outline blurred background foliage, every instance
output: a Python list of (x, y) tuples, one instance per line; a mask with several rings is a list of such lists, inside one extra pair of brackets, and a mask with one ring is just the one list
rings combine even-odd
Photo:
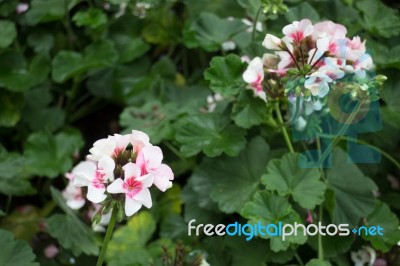
[[(217, 223), (242, 219), (238, 213), (258, 187), (259, 181), (247, 178), (246, 174), (233, 180), (219, 169), (242, 163), (240, 155), (256, 160), (264, 159), (261, 169), (251, 169), (262, 175), (268, 160), (282, 155), (283, 141), (276, 129), (276, 121), (260, 102), (245, 91), (241, 76), (245, 67), (239, 56), (260, 56), (265, 52), (261, 44), (266, 32), (278, 35), (284, 25), (306, 17), (315, 22), (329, 19), (346, 26), (350, 35), (358, 35), (367, 40), (367, 48), (373, 57), (377, 72), (388, 76), (382, 95), (382, 114), (385, 124), (382, 131), (368, 134), (362, 138), (399, 158), (400, 122), (400, 5), (398, 1), (358, 0), (283, 0), (152, 0), (146, 1), (124, 0), (0, 0), (0, 215), (1, 219), (0, 246), (7, 245), (7, 249), (0, 250), (0, 265), (34, 265), (34, 259), (44, 265), (93, 265), (102, 235), (92, 233), (88, 226), (89, 221), (66, 207), (59, 192), (65, 185), (64, 173), (85, 155), (94, 141), (107, 135), (137, 129), (149, 134), (154, 144), (160, 144), (176, 176), (175, 187), (163, 195), (156, 195), (157, 204), (149, 211), (143, 211), (117, 230), (111, 243), (107, 258), (109, 265), (159, 265), (177, 258), (196, 265), (200, 253), (213, 265), (250, 265), (295, 263), (294, 257), (299, 253), (305, 262), (316, 256), (314, 239), (299, 248), (296, 242), (288, 249), (278, 252), (270, 249), (269, 240), (255, 239), (248, 243), (241, 239), (187, 237), (186, 222), (194, 217), (198, 222)], [(372, 178), (379, 188), (385, 208), (379, 208), (395, 226), (397, 218), (390, 215), (400, 213), (400, 194), (390, 186), (387, 175), (399, 180), (399, 170), (384, 159), (380, 164), (359, 166), (364, 174)], [(364, 242), (341, 238), (325, 243), (325, 255), (339, 265), (350, 265), (348, 251)], [(399, 247), (392, 247), (395, 240), (386, 240), (374, 245), (393, 266), (400, 261)], [(213, 113), (209, 113), (207, 99), (213, 93), (219, 93), (225, 98)], [(44, 253), (45, 247), (55, 242), (61, 251), (54, 260), (46, 260)], [(261, 21), (262, 31), (254, 30), (254, 20)], [(259, 134), (270, 144), (258, 138), (252, 139)], [(8, 257), (14, 264), (4, 264)], [(300, 213), (303, 221), (306, 213)]]

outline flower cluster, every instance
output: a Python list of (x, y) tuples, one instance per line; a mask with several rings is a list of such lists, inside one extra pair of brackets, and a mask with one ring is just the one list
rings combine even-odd
[[(284, 36), (280, 38), (270, 34), (266, 35), (262, 45), (266, 48), (275, 52), (273, 53), (266, 53), (262, 58), (258, 57), (252, 59), (243, 75), (243, 79), (248, 84), (248, 88), (253, 90), (255, 95), (266, 101), (268, 97), (277, 97), (273, 84), (279, 84), (279, 80), (285, 77), (302, 77), (301, 91), (297, 87), (286, 89), (285, 93), (303, 97), (307, 100), (314, 98), (314, 102), (326, 96), (337, 80), (341, 79), (347, 74), (355, 75), (361, 79), (365, 76), (365, 72), (373, 67), (372, 57), (366, 53), (365, 41), (361, 41), (358, 36), (351, 39), (346, 37), (347, 31), (344, 26), (330, 21), (319, 22), (314, 25), (307, 18), (285, 26), (282, 30)], [(364, 91), (368, 89), (367, 85), (363, 84), (358, 87)]]
[(172, 181), (175, 178), (170, 167), (162, 163), (163, 158), (163, 154), (160, 148), (149, 143), (149, 136), (140, 131), (133, 130), (131, 134), (122, 135), (116, 134), (107, 138), (96, 141), (91, 149), (86, 161), (81, 162), (73, 168), (72, 172), (66, 175), (69, 180), (69, 184), (63, 192), (63, 194), (67, 201), (68, 206), (74, 209), (80, 209), (85, 203), (82, 188), (86, 186), (87, 190), (86, 196), (89, 201), (96, 204), (102, 204), (111, 200), (120, 200), (124, 199), (125, 205), (125, 215), (130, 216), (137, 212), (143, 205), (150, 209), (152, 205), (152, 201), (149, 189), (153, 184), (163, 192), (172, 186)]

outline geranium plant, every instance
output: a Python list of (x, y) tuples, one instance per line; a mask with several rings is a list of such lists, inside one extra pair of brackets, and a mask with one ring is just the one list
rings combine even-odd
[[(0, 256), (0, 265), (22, 266), (41, 265), (203, 265), (223, 266), (262, 265), (397, 265), (400, 260), (399, 205), (400, 200), (399, 169), (400, 118), (399, 114), (400, 20), (398, 2), (388, 0), (343, 0), (321, 1), (269, 0), (193, 1), (189, 0), (0, 0)], [(268, 226), (272, 230), (274, 226), (299, 225), (299, 234), (282, 237), (256, 230)], [(324, 227), (325, 234), (303, 233), (315, 227)], [(231, 232), (240, 227), (235, 234), (214, 231), (230, 225)], [(344, 236), (338, 226), (349, 231)]]

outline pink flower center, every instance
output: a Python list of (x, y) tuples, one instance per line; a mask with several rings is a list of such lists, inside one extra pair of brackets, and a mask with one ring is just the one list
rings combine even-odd
[(95, 179), (93, 181), (93, 186), (98, 189), (106, 187), (104, 185), (104, 178), (105, 174), (102, 173), (97, 170), (96, 173)]
[(295, 43), (300, 43), (304, 38), (304, 36), (303, 32), (299, 31), (297, 31), (293, 33), (289, 36), (294, 40)]
[(124, 183), (123, 186), (124, 190), (125, 189), (129, 191), (126, 193), (127, 196), (131, 198), (133, 197), (141, 191), (143, 187), (143, 185), (141, 182), (136, 180), (135, 177), (129, 177), (131, 178), (127, 178)]

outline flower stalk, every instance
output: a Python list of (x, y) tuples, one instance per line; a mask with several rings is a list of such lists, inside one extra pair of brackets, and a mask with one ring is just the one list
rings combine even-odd
[(114, 206), (112, 210), (111, 218), (107, 228), (106, 234), (102, 245), (101, 251), (99, 255), (98, 260), (96, 264), (96, 266), (102, 266), (105, 256), (109, 242), (111, 238), (116, 221), (118, 211), (118, 207), (116, 206)]

